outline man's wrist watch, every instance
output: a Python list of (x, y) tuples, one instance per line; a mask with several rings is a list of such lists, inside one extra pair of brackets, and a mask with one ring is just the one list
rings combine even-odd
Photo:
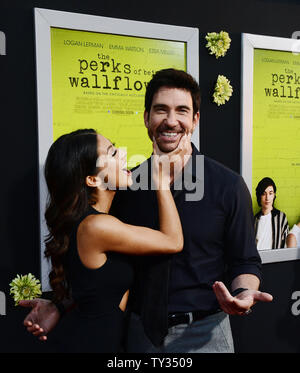
[(233, 297), (234, 297), (244, 291), (248, 290), (250, 289), (239, 287), (241, 288), (238, 288), (232, 291), (231, 294)]

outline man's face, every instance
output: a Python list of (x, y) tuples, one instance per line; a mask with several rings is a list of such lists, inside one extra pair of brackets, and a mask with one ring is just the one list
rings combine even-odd
[(194, 131), (199, 119), (199, 112), (193, 115), (193, 104), (190, 92), (183, 89), (162, 87), (154, 94), (153, 98), (150, 113), (145, 112), (144, 115), (145, 124), (148, 130), (148, 134), (151, 140), (155, 139), (161, 151), (166, 152), (170, 152), (177, 148), (181, 138), (183, 135)]
[(268, 209), (272, 208), (275, 196), (275, 192), (274, 191), (273, 186), (268, 186), (270, 187), (267, 187), (261, 197), (261, 204), (262, 208)]

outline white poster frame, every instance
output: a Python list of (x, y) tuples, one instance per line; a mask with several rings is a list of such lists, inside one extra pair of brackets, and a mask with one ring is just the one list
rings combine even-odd
[[(241, 158), (240, 171), (251, 194), (252, 188), (252, 174), (253, 140), (253, 85), (254, 49), (263, 49), (281, 51), (286, 51), (292, 53), (300, 53), (300, 40), (286, 38), (243, 33), (242, 36), (242, 75), (241, 80), (242, 84), (241, 107)], [(263, 263), (270, 263), (296, 260), (300, 260), (300, 248), (283, 248), (279, 249), (261, 250), (259, 252)]]
[[(199, 76), (199, 30), (195, 28), (135, 21), (91, 15), (38, 8), (34, 8), (35, 24), (37, 93), (37, 100), (38, 106), (37, 110), (39, 155), (39, 194), (40, 216), (41, 280), (43, 292), (51, 290), (48, 282), (49, 264), (44, 257), (44, 240), (48, 232), (44, 218), (47, 190), (43, 174), (43, 170), (48, 151), (52, 143), (53, 134), (52, 115), (52, 89), (51, 66), (51, 40), (50, 35), (51, 27), (102, 33), (132, 36), (162, 40), (186, 42), (187, 70), (198, 82)], [(200, 146), (199, 133), (199, 124), (193, 133), (192, 140), (198, 150)]]

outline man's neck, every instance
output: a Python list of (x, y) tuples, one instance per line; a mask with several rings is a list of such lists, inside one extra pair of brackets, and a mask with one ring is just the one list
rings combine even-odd
[(273, 206), (270, 208), (262, 208), (262, 215), (267, 215), (273, 210)]

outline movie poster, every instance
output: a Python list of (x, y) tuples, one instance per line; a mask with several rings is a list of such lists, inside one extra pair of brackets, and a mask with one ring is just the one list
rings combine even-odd
[(143, 118), (145, 89), (153, 74), (158, 70), (171, 67), (186, 70), (186, 43), (153, 39), (108, 34), (57, 28), (51, 27), (51, 57), (53, 117), (53, 141), (63, 134), (81, 128), (93, 128), (108, 138), (118, 147), (127, 147), (128, 167), (134, 167), (150, 156), (152, 149), (152, 144), (148, 137)]
[(253, 112), (253, 149), (252, 172), (252, 196), (255, 214), (259, 209), (256, 200), (255, 188), (260, 180), (264, 177), (272, 177), (277, 187), (277, 195), (275, 203), (275, 207), (286, 213), (290, 228), (300, 220), (300, 55), (289, 52), (259, 49), (254, 49)]

